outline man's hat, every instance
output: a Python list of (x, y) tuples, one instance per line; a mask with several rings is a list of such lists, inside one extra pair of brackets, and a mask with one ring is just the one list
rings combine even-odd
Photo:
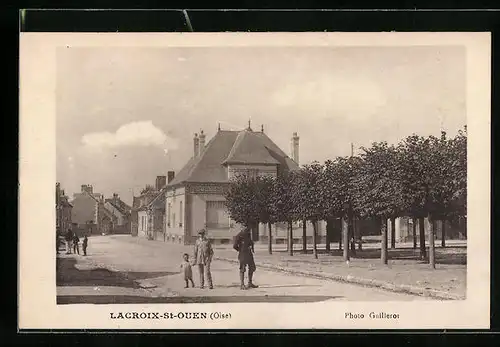
[(205, 234), (206, 232), (206, 230), (204, 229), (202, 229), (198, 231), (198, 234), (202, 235), (200, 234)]

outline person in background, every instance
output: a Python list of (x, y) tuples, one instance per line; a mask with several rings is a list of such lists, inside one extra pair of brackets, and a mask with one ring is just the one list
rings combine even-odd
[(88, 239), (87, 235), (85, 235), (83, 240), (82, 245), (83, 255), (86, 256), (87, 254)]
[(65, 234), (66, 248), (66, 254), (71, 254), (71, 243), (73, 239), (73, 233), (70, 228), (69, 230), (68, 228), (66, 235)]
[(208, 283), (210, 289), (213, 289), (213, 285), (210, 267), (212, 259), (214, 252), (210, 240), (206, 236), (206, 231), (207, 230), (203, 229), (198, 232), (199, 238), (196, 242), (194, 248), (194, 264), (199, 266), (198, 267), (200, 275), (200, 288), (204, 289), (204, 280), (206, 275)]
[[(254, 245), (253, 241), (251, 237), (251, 228), (246, 227), (236, 235), (234, 241), (233, 247), (238, 253), (239, 266), (240, 276), (240, 289), (244, 290), (252, 288), (258, 288), (258, 286), (253, 283), (253, 274), (256, 270), (256, 266), (255, 264), (253, 255), (254, 251)], [(244, 281), (246, 267), (248, 267), (248, 284), (246, 287)]]
[(74, 232), (73, 239), (73, 250), (74, 254), (80, 254), (79, 251), (79, 243), (80, 241), (78, 235), (75, 233)]

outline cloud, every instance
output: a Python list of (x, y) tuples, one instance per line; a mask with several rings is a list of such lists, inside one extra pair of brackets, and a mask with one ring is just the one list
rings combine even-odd
[(374, 115), (379, 107), (385, 105), (387, 98), (380, 86), (371, 80), (361, 76), (324, 75), (304, 83), (289, 84), (272, 94), (272, 101), (277, 106), (285, 108), (292, 108), (303, 112), (307, 112), (308, 116), (332, 117), (336, 114), (351, 118), (366, 119)]
[(85, 148), (96, 149), (114, 148), (128, 146), (150, 146), (161, 147), (165, 151), (171, 150), (177, 148), (177, 141), (173, 138), (168, 137), (163, 131), (154, 125), (152, 121), (140, 121), (138, 122), (133, 122), (122, 125), (114, 133), (108, 132), (97, 132), (85, 134), (81, 139)]

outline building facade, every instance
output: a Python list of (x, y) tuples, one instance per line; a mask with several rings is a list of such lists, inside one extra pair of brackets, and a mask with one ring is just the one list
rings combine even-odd
[(147, 238), (153, 240), (165, 240), (165, 191), (168, 180), (172, 180), (174, 176), (174, 171), (169, 171), (168, 176), (157, 176), (156, 181), (154, 186), (147, 185), (142, 191), (140, 196), (134, 198), (132, 214), (136, 231), (134, 229), (131, 235)]
[(56, 185), (56, 231), (58, 235), (64, 234), (67, 230), (72, 228), (72, 211), (73, 205), (69, 202), (69, 198), (65, 195), (65, 191), (60, 187), (59, 181)]
[[(208, 237), (216, 243), (224, 244), (231, 242), (232, 238), (240, 231), (242, 226), (232, 221), (225, 207), (224, 192), (228, 185), (231, 178), (241, 173), (256, 175), (265, 175), (276, 176), (283, 172), (299, 169), (298, 157), (299, 149), (299, 139), (297, 132), (293, 134), (291, 142), (292, 152), (290, 157), (283, 152), (264, 132), (263, 128), (259, 131), (253, 131), (249, 125), (247, 129), (240, 131), (228, 131), (219, 129), (213, 138), (206, 144), (206, 136), (202, 130), (199, 135), (195, 134), (193, 141), (193, 156), (166, 187), (165, 212), (166, 233), (165, 237), (166, 241), (184, 244), (192, 244), (195, 240), (200, 229), (205, 228), (208, 233)], [(278, 244), (287, 238), (286, 226), (277, 224), (273, 226), (274, 234), (273, 241)], [(260, 225), (254, 238), (255, 242), (264, 242), (268, 233), (268, 226)], [(323, 238), (326, 230), (324, 222), (319, 224), (319, 239)], [(294, 227), (294, 233), (301, 237), (303, 228), (297, 223)], [(312, 238), (313, 227), (308, 223), (306, 232)]]
[(116, 216), (116, 221), (113, 227), (112, 234), (131, 234), (131, 207), (121, 200), (118, 194), (114, 193), (112, 198), (105, 199), (104, 204), (104, 208), (109, 211), (112, 215)]
[(85, 226), (89, 224), (93, 224), (97, 225), (98, 217), (98, 207), (99, 201), (102, 197), (100, 193), (94, 193), (92, 185), (81, 185), (81, 189), (80, 193), (76, 193), (73, 195), (72, 206), (73, 204), (72, 215), (72, 221), (79, 227)]

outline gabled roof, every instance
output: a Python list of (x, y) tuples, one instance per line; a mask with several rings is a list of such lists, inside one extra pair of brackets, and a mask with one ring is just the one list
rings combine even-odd
[(131, 212), (131, 207), (129, 206), (120, 199), (115, 199), (111, 198), (109, 199), (105, 199), (105, 202), (110, 204), (111, 205), (123, 215), (126, 215)]
[(147, 206), (148, 208), (152, 206), (156, 203), (160, 203), (163, 201), (165, 201), (165, 196), (166, 186), (160, 189), (160, 190), (157, 194), (150, 202)]
[(166, 187), (170, 187), (189, 182), (204, 183), (228, 183), (228, 177), (226, 164), (234, 163), (243, 164), (281, 165), (284, 169), (291, 170), (296, 170), (300, 167), (290, 158), (263, 132), (254, 132), (250, 130), (234, 131), (219, 130), (216, 134), (207, 144), (201, 154), (195, 157), (192, 157), (171, 182)]

